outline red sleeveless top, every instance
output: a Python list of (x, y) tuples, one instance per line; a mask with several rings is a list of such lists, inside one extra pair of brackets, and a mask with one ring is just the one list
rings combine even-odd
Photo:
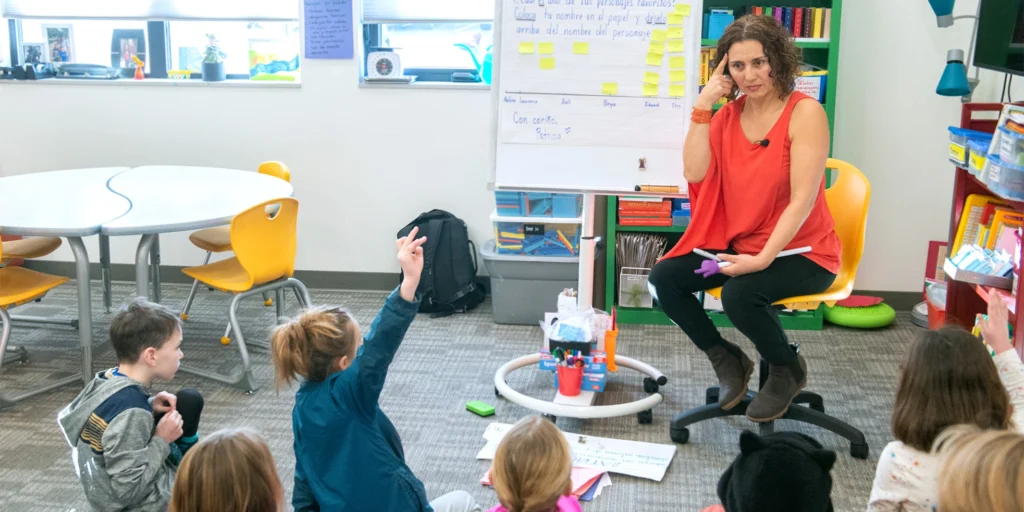
[[(681, 239), (662, 259), (666, 259), (688, 254), (696, 248), (720, 250), (730, 247), (742, 254), (756, 255), (763, 249), (790, 200), (790, 149), (789, 126), (792, 112), (797, 102), (805, 99), (813, 101), (804, 93), (794, 92), (776, 123), (764, 138), (770, 142), (767, 148), (749, 141), (741, 128), (740, 117), (746, 96), (726, 105), (713, 117), (710, 128), (711, 161), (703, 182), (688, 184), (691, 207), (691, 222)], [(840, 266), (841, 243), (834, 229), (834, 223), (825, 198), (825, 185), (822, 179), (812, 211), (786, 249), (811, 246), (811, 252), (802, 254), (832, 273), (838, 273)]]

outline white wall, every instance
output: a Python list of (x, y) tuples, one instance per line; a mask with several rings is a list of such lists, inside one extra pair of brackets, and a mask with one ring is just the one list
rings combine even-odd
[[(262, 160), (279, 159), (291, 165), (297, 197), (301, 202), (299, 269), (388, 273), (397, 270), (392, 251), (395, 232), (419, 212), (443, 207), (468, 221), (473, 239), (482, 241), (492, 236), (488, 219), (494, 201), (488, 189), (490, 97), (485, 91), (360, 89), (356, 85), (357, 61), (304, 61), (302, 89), (181, 88), (110, 86), (0, 84), (0, 104), (8, 120), (0, 137), (0, 176), (83, 166), (163, 164), (204, 165), (254, 169)], [(928, 240), (946, 239), (953, 169), (946, 159), (946, 126), (959, 123), (960, 101), (933, 94), (948, 48), (967, 48), (971, 26), (965, 22), (939, 30), (926, 1), (847, 0), (844, 4), (834, 156), (857, 164), (873, 182), (873, 197), (866, 250), (857, 281), (858, 289), (920, 291)], [(163, 261), (171, 266), (199, 263), (201, 252), (187, 242), (186, 233), (162, 237)], [(997, 101), (1003, 77), (984, 72), (975, 101)], [(137, 237), (112, 240), (114, 263), (132, 263)], [(976, 3), (966, 0), (957, 3), (957, 13), (973, 13)], [(71, 260), (70, 252), (63, 248), (55, 259)], [(98, 260), (94, 240), (90, 253)]]

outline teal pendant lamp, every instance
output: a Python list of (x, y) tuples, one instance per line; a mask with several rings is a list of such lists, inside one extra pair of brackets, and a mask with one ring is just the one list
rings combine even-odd
[(955, 0), (929, 0), (929, 3), (936, 16), (938, 27), (941, 28), (952, 26), (954, 22), (952, 14)]
[(972, 91), (967, 76), (967, 71), (964, 62), (964, 51), (957, 49), (947, 51), (947, 63), (937, 86), (936, 93), (943, 96), (959, 97), (969, 95)]

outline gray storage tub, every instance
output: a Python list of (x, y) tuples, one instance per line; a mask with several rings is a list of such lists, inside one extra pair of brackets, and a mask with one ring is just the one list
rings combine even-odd
[(488, 240), (480, 249), (481, 258), (490, 278), (491, 285), (493, 320), (499, 324), (535, 325), (544, 320), (544, 313), (557, 311), (557, 297), (565, 288), (577, 288), (579, 257), (552, 257), (496, 254), (494, 240)]

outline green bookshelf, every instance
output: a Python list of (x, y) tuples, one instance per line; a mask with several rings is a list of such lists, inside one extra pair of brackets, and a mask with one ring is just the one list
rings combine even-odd
[[(842, 10), (842, 0), (782, 0), (776, 3), (760, 1), (740, 0), (716, 0), (713, 7), (720, 8), (744, 9), (753, 5), (792, 7), (819, 7), (832, 9), (829, 39), (796, 39), (797, 46), (804, 50), (804, 62), (828, 70), (824, 107), (829, 120), (831, 138), (834, 142), (835, 132), (834, 127)], [(609, 248), (606, 253), (605, 295), (604, 308), (609, 311), (615, 305), (618, 323), (629, 325), (673, 325), (667, 316), (659, 309), (619, 308), (616, 303), (618, 280), (616, 273), (615, 252), (613, 246), (618, 232), (643, 232), (669, 234), (669, 248), (686, 229), (681, 227), (617, 226), (617, 196), (608, 196), (607, 237)], [(781, 312), (780, 318), (784, 328), (792, 330), (822, 330), (824, 306), (814, 311), (800, 312)], [(723, 327), (732, 327), (724, 313), (710, 311), (710, 316), (716, 325)], [(702, 39), (702, 47), (717, 46), (717, 39)]]

